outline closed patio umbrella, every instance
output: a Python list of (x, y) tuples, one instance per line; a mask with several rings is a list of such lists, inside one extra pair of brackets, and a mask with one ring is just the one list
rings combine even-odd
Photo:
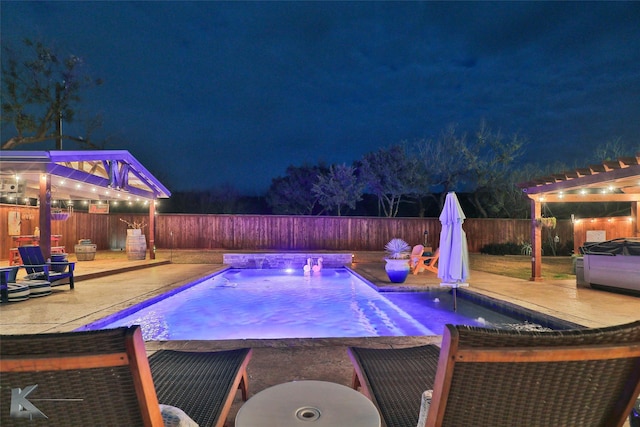
[(466, 234), (462, 227), (463, 222), (466, 217), (454, 192), (449, 192), (446, 197), (445, 204), (441, 214), (439, 218), (441, 222), (442, 226), (439, 249), (440, 253), (440, 257), (438, 265), (438, 276), (441, 280), (440, 286), (447, 286), (453, 288), (454, 300), (454, 311), (456, 308), (456, 288), (463, 286), (468, 286), (467, 280), (469, 276), (469, 261)]

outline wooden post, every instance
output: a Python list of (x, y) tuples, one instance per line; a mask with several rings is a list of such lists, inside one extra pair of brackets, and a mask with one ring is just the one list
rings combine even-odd
[(541, 226), (537, 223), (536, 219), (541, 217), (541, 203), (531, 198), (531, 233), (532, 255), (531, 265), (532, 265), (531, 281), (542, 281), (541, 272), (542, 250), (542, 237)]
[(39, 241), (41, 250), (45, 259), (49, 259), (51, 251), (51, 176), (47, 173), (43, 173), (40, 175), (39, 196), (39, 217), (40, 239)]
[(154, 251), (155, 245), (155, 200), (150, 200), (149, 205), (149, 247), (150, 259), (155, 259), (155, 249)]
[(640, 202), (636, 201), (631, 203), (631, 205), (632, 237), (640, 237), (640, 211), (639, 206), (640, 208)]

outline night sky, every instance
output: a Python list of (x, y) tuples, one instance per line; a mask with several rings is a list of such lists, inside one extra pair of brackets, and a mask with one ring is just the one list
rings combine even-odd
[[(41, 40), (63, 52), (82, 56), (94, 76), (102, 78), (105, 84), (84, 93), (82, 114), (102, 113), (105, 121), (99, 136), (113, 141), (106, 149), (127, 149), (172, 191), (214, 188), (227, 183), (250, 195), (265, 192), (274, 177), (283, 176), (287, 165), (351, 163), (370, 151), (406, 140), (437, 137), (450, 123), (472, 132), (482, 120), (506, 134), (518, 133), (529, 139), (528, 161), (574, 163), (604, 141), (620, 138), (633, 152), (640, 147), (640, 2), (472, 2), (153, 2), (55, 2), (1, 1), (1, 42), (16, 45), (25, 37)], [(2, 141), (12, 132), (3, 126)], [(28, 144), (17, 149), (44, 148)]]

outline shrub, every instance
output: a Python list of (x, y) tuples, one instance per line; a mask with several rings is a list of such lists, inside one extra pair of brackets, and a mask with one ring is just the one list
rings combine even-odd
[(522, 246), (512, 242), (506, 243), (493, 243), (483, 246), (480, 250), (481, 254), (496, 255), (521, 255)]
[[(573, 240), (569, 240), (568, 242), (556, 244), (555, 248), (555, 256), (570, 256), (573, 252)], [(554, 254), (554, 248), (552, 248), (551, 243), (547, 242), (543, 242), (542, 246), (543, 254), (547, 254), (551, 255)]]

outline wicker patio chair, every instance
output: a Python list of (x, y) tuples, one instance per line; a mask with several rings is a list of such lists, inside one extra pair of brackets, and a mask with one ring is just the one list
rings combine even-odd
[(240, 389), (243, 402), (248, 399), (248, 378), (246, 369), (252, 354), (252, 350), (248, 348), (211, 352), (188, 352), (165, 350), (157, 352), (150, 356), (149, 361), (158, 398), (160, 403), (177, 407), (186, 412), (200, 427), (209, 426), (221, 427), (224, 425), (238, 389)]
[[(59, 426), (164, 426), (159, 403), (176, 406), (170, 402), (180, 402), (178, 407), (201, 426), (222, 426), (226, 419), (230, 404), (238, 387), (242, 388), (242, 396), (246, 399), (246, 367), (251, 355), (251, 349), (242, 349), (216, 353), (161, 352), (155, 357), (153, 377), (139, 326), (125, 328), (80, 332), (0, 336), (0, 425)], [(225, 371), (224, 375), (211, 374), (221, 370)], [(196, 367), (197, 375), (193, 374), (192, 366)], [(187, 395), (183, 400), (173, 397)], [(158, 394), (153, 382), (158, 384)]]
[(348, 348), (354, 368), (353, 388), (362, 387), (362, 392), (371, 398), (389, 427), (416, 426), (534, 426), (622, 426), (640, 392), (640, 321), (628, 324), (603, 328), (544, 332), (499, 330), (474, 327), (447, 325), (444, 332), (442, 348), (438, 356), (432, 345), (410, 349), (374, 349)]

